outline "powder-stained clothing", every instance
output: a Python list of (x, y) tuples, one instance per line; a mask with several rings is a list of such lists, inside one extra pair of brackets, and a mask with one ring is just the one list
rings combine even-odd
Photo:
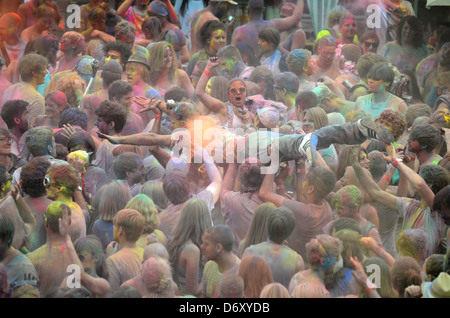
[(438, 212), (433, 212), (424, 202), (409, 198), (397, 197), (396, 200), (398, 213), (401, 218), (403, 218), (402, 230), (415, 229), (423, 229), (427, 235), (428, 241), (427, 257), (433, 254), (437, 253), (437, 249), (439, 245), (443, 232), (445, 228), (445, 224)]
[(96, 159), (92, 163), (92, 165), (96, 166), (104, 170), (109, 181), (115, 180), (116, 176), (113, 167), (113, 163), (114, 157), (112, 151), (119, 145), (112, 144), (107, 140), (102, 141), (97, 149), (96, 155)]
[[(204, 268), (203, 273), (203, 277), (202, 281), (203, 285), (203, 295), (209, 298), (218, 298), (220, 294), (220, 283), (224, 273), (220, 272), (218, 264), (213, 260), (207, 262)], [(228, 274), (237, 274), (238, 272), (239, 266), (237, 265), (225, 273)]]
[(245, 236), (252, 221), (255, 209), (261, 204), (263, 203), (257, 193), (243, 193), (224, 190), (220, 199), (221, 211), (226, 224), (232, 229), (234, 236), (233, 252), (237, 253), (240, 242)]
[(371, 115), (373, 119), (374, 118), (380, 115), (382, 111), (389, 109), (401, 113), (405, 113), (407, 106), (404, 100), (392, 94), (389, 95), (386, 101), (382, 104), (377, 104), (373, 103), (373, 93), (361, 96), (356, 100), (356, 108), (362, 110), (366, 113)]
[(144, 249), (138, 247), (133, 249), (129, 248), (125, 248), (121, 249), (117, 252), (106, 259), (109, 274), (110, 292), (113, 293), (126, 281), (133, 278), (141, 273), (142, 264), (143, 260), (143, 255)]
[(282, 244), (276, 244), (268, 242), (263, 242), (263, 243), (252, 245), (245, 249), (242, 258), (249, 255), (260, 256), (267, 262), (271, 270), (272, 276), (275, 282), (277, 282), (283, 285), (287, 288), (292, 276), (300, 270), (297, 266), (299, 262), (303, 264), (303, 259), (299, 254), (289, 247)]
[(330, 205), (324, 199), (320, 205), (313, 204), (309, 204), (289, 199), (285, 199), (282, 205), (288, 208), (293, 212), (295, 219), (295, 228), (291, 235), (287, 238), (288, 246), (292, 248), (304, 258), (306, 258), (306, 250), (305, 246), (311, 239), (316, 237), (319, 234), (323, 234), (323, 227), (332, 220), (332, 211)]
[(4, 259), (1, 263), (5, 265), (8, 279), (8, 281), (11, 285), (19, 287), (28, 284), (34, 286), (38, 285), (38, 274), (30, 259), (20, 252), (14, 249), (11, 250), (10, 256)]

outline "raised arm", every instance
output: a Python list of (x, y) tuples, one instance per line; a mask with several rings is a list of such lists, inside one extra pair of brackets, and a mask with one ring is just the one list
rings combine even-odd
[(391, 162), (414, 188), (430, 208), (433, 206), (433, 202), (435, 195), (422, 177), (416, 173), (413, 169), (409, 168), (406, 164), (398, 160), (393, 144), (386, 147), (388, 153), (388, 157), (384, 157)]
[(285, 198), (284, 197), (273, 192), (274, 174), (266, 174), (263, 181), (258, 194), (261, 200), (265, 202), (270, 202), (274, 204), (278, 207), (282, 206)]
[(211, 57), (208, 63), (197, 84), (196, 88), (195, 93), (198, 98), (204, 105), (206, 107), (214, 113), (217, 113), (222, 116), (227, 116), (228, 111), (227, 106), (223, 102), (208, 95), (205, 90), (207, 83), (209, 79), (209, 73), (216, 67), (220, 65), (220, 59), (216, 57)]
[(297, 3), (295, 10), (294, 9), (293, 15), (285, 18), (274, 19), (269, 22), (277, 29), (281, 32), (281, 31), (285, 31), (290, 29), (296, 25), (300, 22), (302, 17), (304, 6), (304, 1), (302, 0), (298, 0)]
[(363, 169), (359, 163), (359, 145), (352, 148), (350, 155), (350, 157), (355, 173), (362, 185), (373, 200), (381, 203), (391, 209), (397, 212), (396, 198), (395, 196), (384, 191), (379, 188), (378, 186), (368, 174), (364, 173)]
[(212, 193), (213, 197), (213, 203), (215, 204), (218, 200), (220, 196), (222, 188), (223, 182), (220, 172), (210, 156), (206, 150), (202, 150), (202, 158), (206, 168), (208, 176), (211, 181), (211, 184), (205, 189), (207, 189)]
[(120, 6), (117, 10), (117, 14), (123, 18), (125, 17), (125, 14), (131, 5), (133, 4), (134, 0), (125, 0)]
[(63, 213), (63, 218), (59, 220), (59, 228), (60, 234), (64, 236), (66, 244), (68, 254), (72, 264), (78, 265), (81, 275), (80, 283), (90, 291), (94, 294), (104, 298), (108, 294), (110, 287), (108, 281), (102, 278), (96, 278), (86, 273), (73, 245), (72, 241), (69, 234), (69, 230), (70, 220), (66, 209)]
[(223, 195), (225, 191), (233, 191), (235, 181), (237, 176), (238, 168), (238, 164), (234, 163), (230, 163), (232, 164), (229, 164), (223, 179), (223, 184), (222, 188), (221, 195)]
[(33, 215), (31, 210), (27, 203), (25, 202), (20, 194), (20, 190), (21, 186), (20, 185), (16, 185), (10, 193), (10, 194), (14, 201), (18, 210), (20, 216), (25, 224), (29, 226), (32, 230), (33, 229), (35, 228), (37, 223), (36, 222), (34, 215)]
[[(170, 159), (171, 158), (169, 153), (159, 147), (159, 145), (149, 147), (152, 154), (164, 168), (166, 167), (167, 163)], [(159, 134), (160, 130), (161, 121), (161, 117), (162, 115), (161, 110), (159, 107), (155, 107), (154, 111), (155, 113), (155, 118), (151, 133), (155, 134)]]

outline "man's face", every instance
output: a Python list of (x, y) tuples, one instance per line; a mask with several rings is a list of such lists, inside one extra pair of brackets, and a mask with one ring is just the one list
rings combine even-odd
[(402, 41), (403, 43), (407, 43), (408, 44), (413, 42), (415, 34), (415, 32), (408, 23), (405, 23), (403, 26), (401, 33)]
[(119, 51), (113, 50), (109, 50), (106, 54), (105, 59), (105, 63), (112, 59), (115, 60), (123, 66), (122, 62), (121, 61), (121, 53)]
[(124, 95), (118, 102), (123, 106), (124, 106), (128, 113), (129, 112), (131, 111), (131, 109), (133, 98), (133, 93), (131, 90), (130, 92)]
[(313, 74), (313, 69), (311, 63), (311, 58), (309, 58), (307, 63), (305, 67), (304, 66), (303, 70), (307, 76), (309, 76)]
[(444, 43), (438, 53), (439, 63), (440, 65), (445, 66), (449, 66), (450, 64), (450, 42), (445, 42), (447, 43)]
[(11, 145), (13, 141), (13, 139), (2, 134), (0, 134), (0, 153), (1, 155), (10, 154), (11, 152)]
[(357, 31), (357, 27), (356, 22), (354, 18), (349, 18), (344, 21), (340, 28), (341, 34), (342, 32), (342, 37), (351, 38), (353, 38), (355, 35)]
[(143, 72), (143, 69), (145, 66), (135, 63), (127, 63), (126, 68), (127, 82), (134, 86), (141, 82), (143, 80), (142, 76)]
[(97, 122), (96, 120), (95, 125), (98, 129), (98, 131), (104, 134), (108, 134), (108, 124), (103, 118), (99, 117), (97, 117)]
[(327, 67), (331, 66), (333, 62), (335, 56), (335, 52), (336, 48), (335, 46), (324, 45), (324, 46), (318, 48), (318, 58), (321, 64)]
[(220, 63), (222, 70), (222, 75), (228, 78), (229, 79), (231, 79), (233, 76), (235, 68), (235, 61), (231, 58), (227, 58), (229, 59), (222, 59)]
[(135, 170), (128, 173), (128, 179), (132, 185), (133, 184), (141, 183), (143, 175), (145, 171), (145, 168), (143, 163), (142, 160), (139, 159), (137, 163), (137, 167)]
[(53, 179), (50, 175), (46, 175), (45, 178), (45, 182), (44, 184), (46, 188), (46, 194), (48, 199), (53, 200), (57, 200), (59, 193), (59, 185), (55, 184), (54, 180)]
[(229, 89), (228, 92), (228, 96), (230, 100), (231, 103), (237, 107), (242, 108), (244, 105), (245, 98), (247, 97), (247, 92), (245, 87), (244, 84), (239, 81), (236, 81), (231, 84)]
[(28, 130), (29, 129), (27, 117), (28, 115), (27, 111), (25, 111), (21, 113), (19, 118), (17, 118), (16, 123), (17, 129), (22, 133)]
[(38, 71), (35, 74), (34, 72), (36, 79), (37, 85), (45, 84), (45, 77), (47, 73), (47, 71), (45, 67), (43, 67), (42, 70)]
[(203, 241), (201, 245), (201, 248), (203, 252), (203, 255), (209, 260), (213, 260), (217, 258), (216, 242), (212, 241), (211, 236), (208, 232), (204, 236)]

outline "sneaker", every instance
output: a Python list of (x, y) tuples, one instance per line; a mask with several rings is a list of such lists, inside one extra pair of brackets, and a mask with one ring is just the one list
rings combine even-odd
[(379, 140), (386, 144), (391, 144), (394, 140), (392, 133), (385, 127), (381, 125), (378, 125), (368, 118), (362, 118), (357, 122), (359, 130), (365, 137)]
[(303, 137), (303, 139), (299, 147), (299, 151), (305, 155), (308, 161), (312, 164), (313, 162), (313, 148), (315, 151), (318, 139), (318, 138), (315, 134), (309, 133)]

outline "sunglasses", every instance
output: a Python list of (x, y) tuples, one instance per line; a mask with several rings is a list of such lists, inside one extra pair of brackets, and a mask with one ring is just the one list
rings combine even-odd
[(244, 87), (241, 87), (237, 88), (231, 88), (230, 91), (232, 93), (237, 93), (238, 89), (240, 93), (242, 93), (246, 92), (246, 88)]
[(43, 182), (43, 186), (46, 188), (48, 188), (52, 185), (55, 185), (55, 183), (52, 183), (49, 175), (46, 175), (44, 178)]
[(372, 47), (377, 48), (379, 45), (379, 43), (365, 42), (364, 43), (366, 47)]

